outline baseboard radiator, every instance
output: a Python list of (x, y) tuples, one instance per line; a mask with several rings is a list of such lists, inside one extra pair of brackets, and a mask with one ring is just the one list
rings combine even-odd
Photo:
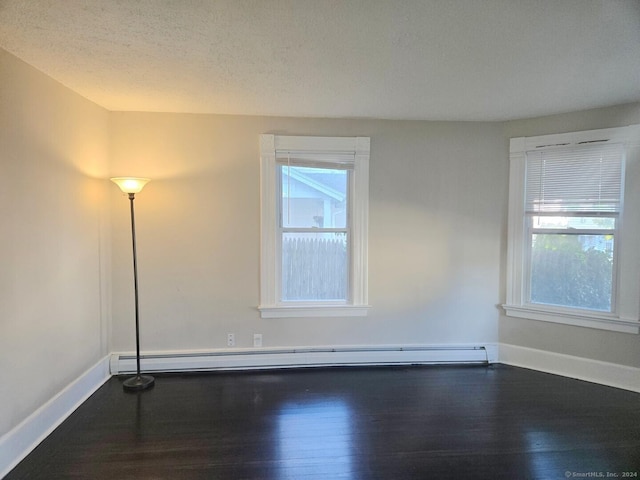
[[(180, 372), (230, 370), (246, 370), (309, 367), (383, 365), (468, 364), (489, 364), (497, 361), (497, 345), (485, 345), (439, 346), (399, 346), (333, 347), (238, 349), (230, 349), (195, 352), (170, 352), (144, 353), (141, 357), (141, 370), (148, 372)], [(110, 372), (114, 375), (136, 372), (136, 356), (129, 353), (114, 353), (110, 360)]]

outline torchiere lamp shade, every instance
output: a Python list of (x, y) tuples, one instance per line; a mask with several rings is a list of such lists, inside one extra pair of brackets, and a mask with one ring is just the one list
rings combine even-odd
[(110, 179), (113, 182), (125, 193), (139, 193), (143, 188), (151, 179), (146, 178), (130, 177), (115, 177)]

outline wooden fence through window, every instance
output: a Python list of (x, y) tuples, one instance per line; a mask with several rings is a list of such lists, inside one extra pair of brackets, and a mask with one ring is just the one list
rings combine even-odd
[(348, 279), (347, 250), (345, 241), (341, 239), (301, 238), (284, 238), (282, 248), (282, 296), (284, 301), (309, 300), (346, 300)]

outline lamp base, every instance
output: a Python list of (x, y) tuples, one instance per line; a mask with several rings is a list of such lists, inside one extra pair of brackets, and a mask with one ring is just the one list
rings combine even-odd
[(126, 391), (139, 391), (148, 389), (154, 386), (155, 380), (152, 376), (144, 375), (137, 375), (128, 379), (123, 382), (123, 389)]

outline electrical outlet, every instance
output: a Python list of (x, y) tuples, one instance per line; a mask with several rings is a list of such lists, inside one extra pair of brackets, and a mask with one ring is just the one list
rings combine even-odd
[(258, 333), (255, 333), (253, 336), (253, 346), (256, 347), (262, 347), (262, 334)]
[(227, 336), (227, 345), (228, 347), (232, 347), (235, 346), (235, 337), (234, 333), (228, 333)]

